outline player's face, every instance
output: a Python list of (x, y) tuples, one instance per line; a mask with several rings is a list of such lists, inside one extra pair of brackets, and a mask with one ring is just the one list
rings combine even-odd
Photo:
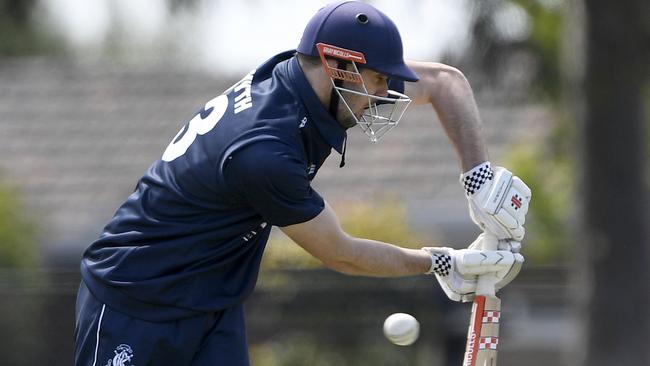
[[(366, 90), (365, 92), (360, 84), (346, 82), (343, 86), (346, 88), (364, 93), (367, 92), (368, 94), (383, 97), (388, 96), (388, 80), (387, 76), (370, 69), (365, 68), (360, 71)], [(364, 112), (369, 106), (369, 98), (361, 95), (347, 93), (346, 98), (347, 103), (357, 119), (360, 119)], [(357, 123), (343, 103), (339, 103), (338, 110), (338, 119), (341, 124), (347, 128), (352, 127)]]

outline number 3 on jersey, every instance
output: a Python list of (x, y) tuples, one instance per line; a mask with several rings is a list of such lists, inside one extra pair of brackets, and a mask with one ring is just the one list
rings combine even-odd
[(163, 154), (162, 159), (164, 161), (170, 162), (183, 155), (195, 140), (197, 135), (204, 135), (213, 129), (225, 113), (228, 105), (228, 97), (225, 95), (221, 95), (206, 103), (205, 107), (190, 120), (179, 132), (168, 146)]

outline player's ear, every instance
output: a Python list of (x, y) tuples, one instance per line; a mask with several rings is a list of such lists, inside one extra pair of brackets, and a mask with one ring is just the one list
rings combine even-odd
[(336, 60), (332, 58), (326, 58), (326, 61), (329, 66), (332, 67), (336, 68), (338, 64), (337, 60)]

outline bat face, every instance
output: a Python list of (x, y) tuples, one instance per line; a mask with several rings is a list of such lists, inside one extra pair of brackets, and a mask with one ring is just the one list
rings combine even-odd
[(497, 366), (497, 351), (499, 336), (499, 323), (500, 319), (501, 303), (500, 299), (496, 297), (476, 296), (472, 308), (472, 313), (468, 330), (467, 342), (463, 366)]

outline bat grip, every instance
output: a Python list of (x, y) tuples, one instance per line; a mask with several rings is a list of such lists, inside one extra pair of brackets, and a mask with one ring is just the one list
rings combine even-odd
[[(495, 273), (490, 273), (479, 276), (477, 283), (476, 294), (477, 296), (496, 297), (495, 290), (495, 284), (499, 280)], [(484, 235), (484, 239), (482, 245), (482, 250), (498, 250), (498, 241), (497, 237), (492, 234), (486, 232)]]

